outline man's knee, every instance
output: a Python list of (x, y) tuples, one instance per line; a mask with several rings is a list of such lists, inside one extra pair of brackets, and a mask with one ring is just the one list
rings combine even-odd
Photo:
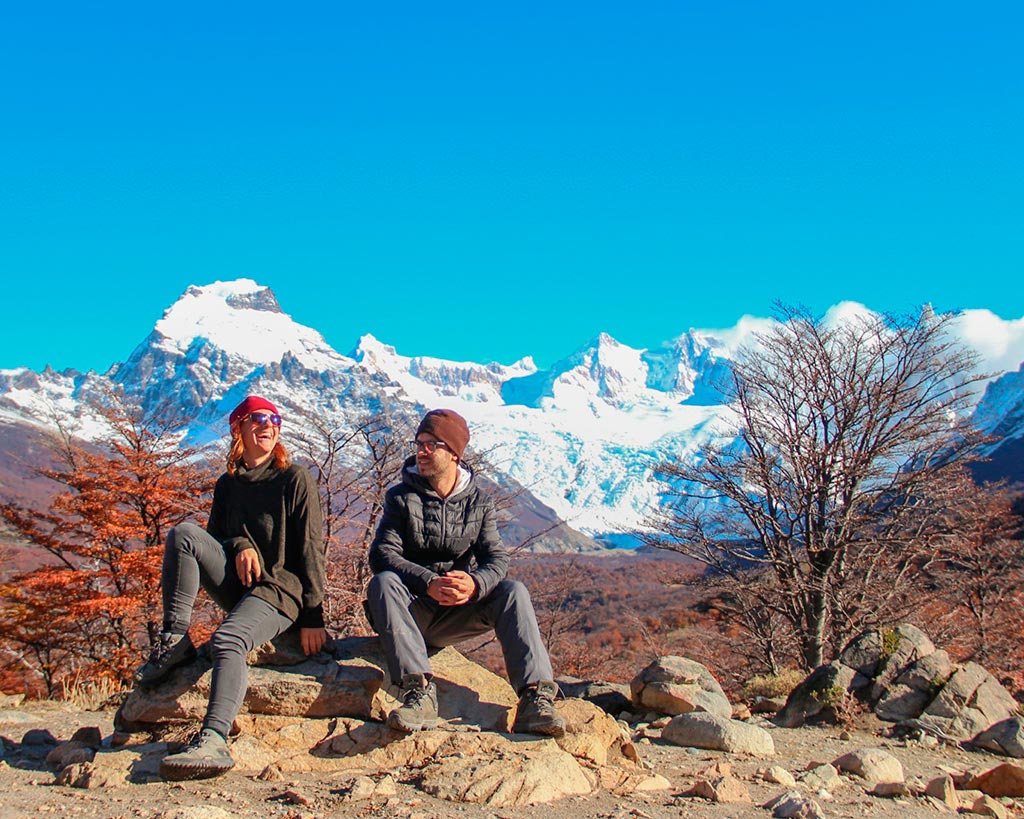
[(532, 602), (527, 587), (520, 581), (504, 579), (500, 582), (491, 593), (494, 598), (501, 601), (505, 609), (520, 609), (524, 607), (532, 608)]
[(401, 591), (405, 588), (400, 576), (396, 572), (385, 571), (373, 576), (370, 581), (368, 586), (367, 593), (370, 600), (374, 600), (384, 598), (397, 591)]

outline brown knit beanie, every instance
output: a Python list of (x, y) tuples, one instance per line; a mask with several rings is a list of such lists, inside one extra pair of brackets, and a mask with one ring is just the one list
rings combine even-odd
[(417, 428), (416, 436), (422, 433), (432, 434), (436, 439), (442, 441), (461, 461), (470, 437), (468, 426), (464, 418), (452, 410), (443, 409), (429, 411), (424, 417)]

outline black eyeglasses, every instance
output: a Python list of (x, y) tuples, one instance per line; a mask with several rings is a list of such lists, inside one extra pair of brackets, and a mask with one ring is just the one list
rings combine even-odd
[(414, 452), (423, 451), (428, 454), (433, 454), (438, 448), (451, 449), (443, 441), (435, 440), (427, 441), (410, 441), (409, 444)]
[(247, 420), (251, 421), (253, 424), (260, 425), (270, 423), (276, 426), (280, 426), (282, 422), (281, 416), (277, 414), (270, 414), (259, 412), (254, 412), (247, 415)]

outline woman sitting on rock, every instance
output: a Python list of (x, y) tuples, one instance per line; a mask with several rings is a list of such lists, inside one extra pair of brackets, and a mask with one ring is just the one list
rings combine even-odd
[(173, 669), (194, 659), (197, 654), (188, 633), (193, 607), (200, 585), (227, 614), (211, 639), (213, 666), (210, 698), (202, 729), (187, 748), (162, 760), (161, 773), (168, 779), (197, 779), (220, 775), (235, 766), (225, 742), (247, 690), (247, 653), (298, 623), (303, 651), (308, 655), (321, 651), (327, 640), (322, 611), (324, 576), (320, 505), (316, 483), (306, 468), (289, 463), (287, 453), (280, 441), (281, 418), (272, 402), (258, 396), (248, 396), (230, 414), (231, 443), (226, 470), (216, 484), (207, 530), (187, 523), (172, 528), (166, 543), (162, 571), (164, 627), (149, 659), (135, 674), (136, 683), (145, 688), (162, 682)]

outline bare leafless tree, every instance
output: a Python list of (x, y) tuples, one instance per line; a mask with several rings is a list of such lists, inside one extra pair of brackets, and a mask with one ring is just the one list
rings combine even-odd
[(335, 419), (320, 416), (304, 415), (303, 428), (291, 437), (297, 454), (311, 463), (320, 489), (324, 524), (324, 542), (327, 577), (326, 612), (332, 627), (347, 634), (368, 633), (362, 606), (369, 574), (367, 551), (379, 520), (386, 488), (396, 480), (406, 453), (403, 432), (408, 423), (405, 419), (394, 419), (387, 411), (359, 418), (354, 425), (346, 425)]
[(713, 574), (733, 580), (733, 591), (748, 596), (744, 605), (766, 623), (781, 617), (793, 632), (803, 664), (813, 668), (838, 649), (854, 630), (876, 622), (905, 603), (909, 579), (932, 563), (949, 525), (948, 510), (961, 466), (980, 438), (964, 424), (973, 388), (986, 377), (976, 370), (976, 358), (949, 335), (950, 316), (937, 316), (927, 309), (914, 316), (864, 314), (828, 322), (800, 308), (778, 307), (777, 321), (738, 354), (725, 395), (734, 414), (735, 439), (725, 436), (707, 446), (698, 460), (665, 462), (659, 472), (676, 501), (652, 517), (651, 544), (687, 554), (708, 566)]
[(932, 635), (943, 640), (961, 659), (969, 659), (1007, 671), (1021, 671), (1020, 638), (1024, 597), (1024, 542), (1021, 538), (1024, 521), (1013, 509), (1010, 494), (1002, 487), (985, 492), (966, 485), (960, 502), (951, 512), (951, 530), (930, 573), (929, 581), (941, 592), (936, 596), (942, 604), (929, 606), (927, 612)]

